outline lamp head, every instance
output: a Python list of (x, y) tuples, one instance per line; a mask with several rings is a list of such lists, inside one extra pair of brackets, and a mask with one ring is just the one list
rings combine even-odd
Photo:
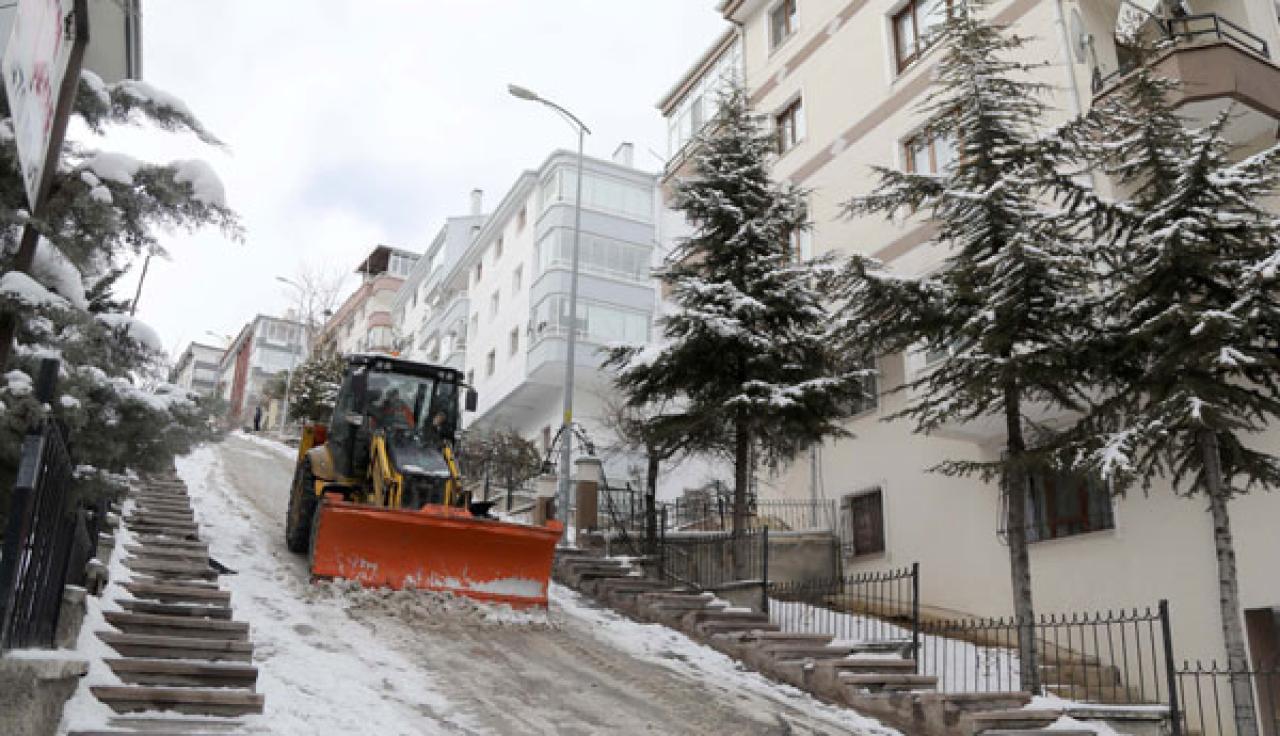
[(529, 89), (513, 84), (508, 84), (508, 92), (513, 96), (524, 100), (535, 101), (539, 100), (538, 95)]

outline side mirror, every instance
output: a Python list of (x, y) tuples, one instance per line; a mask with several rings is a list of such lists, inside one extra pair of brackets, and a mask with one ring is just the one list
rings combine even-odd
[(465, 401), (464, 405), (467, 412), (475, 412), (478, 405), (478, 394), (476, 390), (472, 388), (468, 388), (465, 395)]

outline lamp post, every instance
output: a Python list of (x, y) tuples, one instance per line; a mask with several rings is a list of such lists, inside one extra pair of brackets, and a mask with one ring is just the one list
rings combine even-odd
[(585, 136), (590, 133), (589, 128), (576, 116), (563, 107), (539, 96), (535, 92), (511, 83), (508, 87), (509, 93), (517, 98), (542, 104), (554, 110), (574, 126), (578, 135), (578, 147), (575, 195), (575, 214), (571, 266), (569, 312), (569, 327), (567, 339), (564, 384), (563, 418), (561, 432), (563, 443), (561, 448), (560, 471), (558, 482), (559, 505), (566, 535), (569, 524), (569, 513), (573, 410), (573, 392), (574, 384), (579, 264)]

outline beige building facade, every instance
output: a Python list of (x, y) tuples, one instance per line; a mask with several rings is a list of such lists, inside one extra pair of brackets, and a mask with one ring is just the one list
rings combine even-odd
[[(756, 112), (773, 121), (781, 142), (774, 174), (809, 190), (813, 251), (872, 254), (902, 274), (924, 274), (940, 265), (944, 253), (928, 244), (931, 228), (918, 220), (848, 219), (841, 204), (873, 187), (872, 165), (931, 171), (947, 164), (949, 146), (914, 139), (923, 119), (916, 108), (927, 96), (944, 39), (930, 32), (939, 21), (932, 0), (727, 0), (720, 6), (736, 37), (748, 96)], [(1003, 500), (997, 486), (928, 473), (941, 460), (998, 458), (1004, 438), (997, 424), (956, 426), (930, 436), (915, 435), (908, 423), (880, 421), (901, 407), (905, 397), (893, 394), (846, 425), (857, 438), (829, 443), (819, 450), (816, 465), (803, 457), (783, 476), (762, 480), (761, 493), (802, 500), (815, 495), (838, 503), (846, 574), (922, 563), (921, 601), (939, 613), (1007, 616), (1012, 609), (1007, 549), (998, 535)], [(1162, 32), (1150, 12), (1162, 16), (1175, 44), (1154, 62), (1186, 83), (1182, 110), (1193, 122), (1206, 121), (1230, 104), (1238, 114), (1230, 132), (1242, 156), (1275, 143), (1280, 112), (1280, 25), (1273, 0), (1226, 0), (1168, 3), (1163, 0), (1006, 0), (989, 6), (994, 19), (1033, 39), (1024, 50), (1026, 61), (1045, 63), (1038, 74), (1051, 88), (1046, 128), (1066, 121), (1110, 92), (1129, 69), (1123, 37)], [(1036, 607), (1042, 613), (1144, 607), (1169, 599), (1178, 658), (1223, 660), (1212, 524), (1204, 501), (1177, 497), (1168, 486), (1114, 499), (1090, 479), (1063, 477), (1039, 481), (1026, 500), (1033, 519), (1031, 559)], [(1257, 493), (1231, 501), (1242, 598), (1255, 666), (1280, 666), (1280, 621), (1280, 580), (1273, 568), (1280, 555), (1280, 494)], [(897, 386), (941, 357), (912, 353), (879, 358), (881, 388)], [(659, 106), (668, 118), (708, 67), (704, 57)], [(683, 171), (686, 151), (680, 149), (669, 159), (664, 189)], [(1258, 443), (1280, 450), (1280, 430), (1270, 430)]]

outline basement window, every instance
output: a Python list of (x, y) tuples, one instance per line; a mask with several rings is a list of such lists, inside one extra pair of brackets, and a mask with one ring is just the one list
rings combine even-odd
[(842, 527), (845, 531), (844, 549), (846, 556), (856, 557), (883, 553), (885, 549), (885, 538), (883, 504), (883, 496), (881, 488), (875, 488), (844, 496), (841, 500), (841, 519)]

